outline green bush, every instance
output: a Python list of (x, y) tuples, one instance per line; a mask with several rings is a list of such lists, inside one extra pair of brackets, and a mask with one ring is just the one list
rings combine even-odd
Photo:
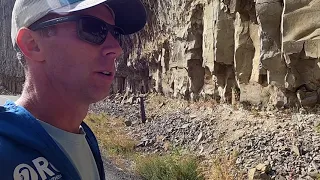
[(147, 180), (203, 180), (204, 178), (199, 170), (198, 163), (196, 159), (191, 157), (184, 157), (184, 159), (180, 158), (175, 158), (172, 156), (166, 155), (168, 156), (151, 156), (140, 158), (137, 162), (137, 173)]

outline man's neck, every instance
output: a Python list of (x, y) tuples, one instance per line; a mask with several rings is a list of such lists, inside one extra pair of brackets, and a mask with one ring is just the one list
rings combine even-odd
[(79, 133), (79, 127), (86, 115), (88, 111), (89, 105), (83, 105), (70, 100), (66, 97), (59, 97), (59, 95), (45, 91), (41, 91), (37, 89), (37, 92), (31, 87), (25, 87), (21, 96), (16, 102), (16, 104), (21, 106), (25, 108), (36, 118), (58, 128), (72, 133)]

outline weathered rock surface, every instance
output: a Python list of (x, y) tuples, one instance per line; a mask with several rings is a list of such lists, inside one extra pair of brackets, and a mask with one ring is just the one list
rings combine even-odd
[[(172, 2), (154, 2), (146, 1), (149, 12), (149, 19), (148, 26), (138, 35), (131, 37), (132, 43), (124, 57), (127, 57), (123, 71), (131, 70), (135, 74), (143, 72), (147, 76), (133, 76), (120, 75), (121, 82), (125, 82), (124, 86), (118, 83), (114, 83), (114, 92), (120, 91), (139, 92), (144, 91), (159, 92), (168, 96), (194, 100), (201, 99), (214, 99), (223, 102), (239, 101), (268, 106), (282, 107), (293, 106), (313, 106), (319, 102), (318, 90), (320, 86), (319, 55), (319, 6), (319, 0), (298, 1), (266, 0), (250, 0), (246, 1), (238, 0), (179, 0)], [(235, 89), (241, 97), (233, 99), (232, 94)], [(141, 63), (146, 65), (139, 67)]]
[[(320, 32), (319, 0), (296, 1), (292, 0), (203, 0), (151, 1), (143, 0), (146, 5), (148, 13), (148, 23), (144, 30), (139, 33), (126, 38), (123, 43), (125, 52), (118, 62), (118, 73), (111, 92), (122, 93), (159, 92), (169, 96), (191, 100), (204, 99), (214, 99), (223, 102), (240, 101), (263, 105), (280, 107), (289, 106), (312, 106), (319, 101), (320, 74), (319, 52)], [(0, 44), (0, 78), (5, 87), (14, 92), (20, 92), (23, 81), (23, 71), (15, 57), (10, 40), (10, 27), (11, 11), (14, 1), (0, 0), (1, 7), (0, 11), (4, 16), (0, 23), (0, 35), (2, 40)], [(240, 98), (231, 98), (235, 90)]]
[(3, 85), (7, 89), (13, 93), (20, 93), (22, 89), (22, 85), (24, 81), (24, 74), (23, 69), (16, 57), (16, 53), (14, 52), (13, 47), (11, 41), (11, 33), (10, 35), (11, 27), (11, 12), (15, 1), (0, 0), (0, 12), (1, 16), (0, 25), (0, 40), (1, 38), (0, 47), (0, 85)]

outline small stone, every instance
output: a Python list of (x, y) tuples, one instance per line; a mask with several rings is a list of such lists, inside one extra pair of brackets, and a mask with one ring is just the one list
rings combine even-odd
[(156, 142), (163, 142), (168, 138), (165, 136), (161, 135), (156, 137)]
[(193, 119), (199, 116), (196, 114), (190, 114), (190, 118)]
[(275, 178), (275, 180), (286, 180), (286, 178), (285, 177), (281, 175), (277, 175)]
[(159, 104), (159, 108), (162, 108), (165, 104), (166, 103), (162, 102)]
[(307, 175), (306, 171), (305, 170), (301, 170), (301, 174), (303, 177)]
[(131, 126), (132, 125), (132, 121), (130, 120), (125, 120), (124, 122), (126, 126)]
[(291, 150), (298, 156), (302, 155), (300, 154), (300, 150), (298, 146), (294, 145), (291, 147)]
[(249, 170), (248, 173), (248, 180), (254, 180), (255, 178), (255, 176), (256, 168), (253, 168)]
[(290, 148), (287, 146), (281, 146), (277, 149), (280, 151), (290, 151)]
[(173, 128), (167, 128), (167, 132), (169, 132), (169, 133), (173, 131)]
[(169, 142), (164, 142), (163, 147), (165, 151), (168, 151), (170, 149), (171, 145)]
[(135, 146), (138, 147), (144, 147), (144, 142), (142, 141), (140, 142)]
[(268, 161), (265, 161), (264, 164), (266, 165), (270, 165), (272, 164)]
[(243, 162), (241, 158), (237, 158), (236, 160), (236, 164), (241, 164)]
[(308, 175), (315, 179), (317, 179), (319, 174), (317, 171), (312, 171), (311, 173), (310, 171)]
[(256, 168), (253, 168), (249, 170), (248, 175), (248, 179), (251, 180), (271, 180), (271, 179), (267, 174), (263, 172), (259, 172)]
[(268, 164), (258, 164), (256, 167), (257, 170), (267, 173), (271, 170), (271, 166)]
[(260, 180), (271, 180), (271, 177), (265, 173), (261, 173), (259, 177)]
[(198, 143), (202, 140), (203, 134), (201, 131), (200, 134), (199, 134), (196, 142)]
[(126, 103), (133, 104), (134, 100), (134, 97), (131, 97), (127, 99)]
[(318, 171), (319, 167), (315, 161), (312, 161), (311, 164), (313, 168), (317, 171)]
[(300, 108), (299, 111), (300, 114), (307, 114), (307, 112), (305, 108)]
[(320, 155), (316, 155), (313, 159), (313, 160), (318, 161), (320, 161)]
[(204, 150), (204, 148), (201, 144), (199, 154), (202, 154)]
[(180, 128), (184, 129), (188, 128), (190, 124), (185, 124)]

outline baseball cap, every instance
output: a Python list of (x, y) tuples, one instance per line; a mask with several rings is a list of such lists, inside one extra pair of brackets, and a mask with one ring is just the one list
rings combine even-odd
[(11, 32), (11, 37), (13, 45), (15, 47), (17, 34), (20, 28), (24, 27), (28, 27), (38, 20), (50, 13), (66, 14), (67, 13), (83, 10), (104, 3), (112, 10), (115, 17), (115, 25), (119, 27), (123, 30), (125, 35), (131, 34), (139, 31), (145, 26), (147, 17), (145, 8), (140, 0), (16, 0), (13, 9), (12, 13)]

